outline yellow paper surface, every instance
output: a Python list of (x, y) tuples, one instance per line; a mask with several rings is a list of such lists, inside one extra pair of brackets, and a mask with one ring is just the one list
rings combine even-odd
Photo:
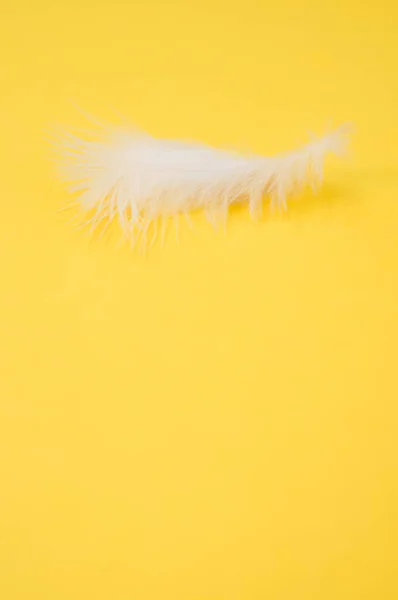
[[(0, 24), (1, 75), (0, 118), (1, 219), (0, 506), (0, 598), (7, 600), (390, 600), (397, 598), (398, 242), (397, 4), (393, 0), (345, 2), (232, 0), (83, 0), (9, 3), (2, 1)], [(322, 135), (329, 125), (351, 120), (356, 128), (348, 159), (327, 161), (324, 187), (316, 198), (309, 193), (290, 205), (289, 214), (251, 222), (245, 209), (232, 212), (226, 236), (195, 216), (193, 232), (181, 222), (179, 243), (171, 228), (163, 250), (157, 245), (145, 261), (117, 244), (117, 226), (102, 241), (66, 223), (74, 213), (54, 213), (69, 200), (52, 173), (46, 137), (54, 122), (81, 128), (88, 124), (70, 100), (102, 119), (115, 119), (115, 110), (156, 135), (196, 139), (218, 146), (247, 148), (268, 155), (306, 142), (309, 130)]]

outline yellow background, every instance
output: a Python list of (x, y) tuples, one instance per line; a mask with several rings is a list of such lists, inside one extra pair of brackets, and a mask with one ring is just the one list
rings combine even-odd
[[(260, 600), (390, 600), (398, 598), (397, 430), (398, 242), (397, 5), (395, 1), (244, 0), (98, 0), (1, 2), (1, 215), (0, 228), (1, 273), (0, 532), (0, 597), (5, 600)], [(323, 190), (315, 199), (310, 193), (291, 205), (289, 214), (252, 223), (244, 209), (232, 212), (226, 237), (195, 217), (193, 232), (182, 226), (180, 242), (170, 233), (163, 251), (158, 245), (145, 260), (118, 246), (116, 228), (103, 242), (66, 224), (71, 215), (54, 211), (68, 201), (48, 162), (46, 131), (59, 122), (71, 127), (87, 124), (68, 99), (104, 119), (113, 119), (115, 109), (156, 135), (197, 139), (219, 146), (240, 146), (267, 154), (291, 148), (306, 140), (308, 131), (323, 133), (330, 123), (351, 121), (357, 126), (347, 161), (329, 160)]]

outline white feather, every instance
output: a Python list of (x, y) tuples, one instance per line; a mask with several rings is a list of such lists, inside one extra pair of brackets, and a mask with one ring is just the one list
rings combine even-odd
[(216, 149), (200, 144), (156, 139), (143, 133), (115, 128), (106, 128), (100, 138), (85, 140), (70, 134), (64, 134), (60, 141), (61, 151), (61, 174), (70, 184), (70, 191), (78, 194), (79, 203), (84, 212), (89, 214), (93, 229), (101, 222), (110, 222), (117, 217), (125, 235), (132, 238), (138, 233), (145, 234), (150, 224), (157, 221), (159, 217), (165, 219), (202, 208), (210, 220), (226, 218), (231, 204), (244, 201), (248, 203), (250, 214), (255, 217), (261, 214), (264, 195), (270, 197), (272, 207), (286, 208), (287, 197), (301, 190), (307, 181), (312, 185), (321, 182), (325, 155), (330, 152), (339, 153), (344, 149), (348, 130), (347, 126), (343, 126), (322, 138), (312, 141), (298, 150), (269, 158), (255, 155), (243, 155)]

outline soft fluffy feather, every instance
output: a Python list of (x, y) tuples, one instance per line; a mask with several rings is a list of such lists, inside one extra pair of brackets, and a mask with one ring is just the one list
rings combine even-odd
[(124, 234), (132, 239), (139, 233), (145, 237), (150, 224), (162, 220), (199, 209), (203, 209), (210, 220), (226, 219), (230, 205), (236, 202), (247, 201), (251, 216), (260, 216), (264, 196), (270, 196), (271, 206), (286, 209), (286, 200), (288, 196), (301, 190), (307, 181), (313, 186), (321, 181), (325, 155), (330, 152), (339, 153), (344, 149), (348, 127), (343, 126), (322, 138), (312, 141), (298, 150), (269, 158), (255, 155), (246, 156), (213, 148), (200, 144), (156, 139), (140, 132), (115, 128), (105, 128), (99, 138), (86, 140), (70, 134), (63, 134), (61, 141), (61, 174), (70, 184), (70, 192), (77, 193), (79, 203), (93, 228), (100, 223), (108, 223), (118, 217)]

